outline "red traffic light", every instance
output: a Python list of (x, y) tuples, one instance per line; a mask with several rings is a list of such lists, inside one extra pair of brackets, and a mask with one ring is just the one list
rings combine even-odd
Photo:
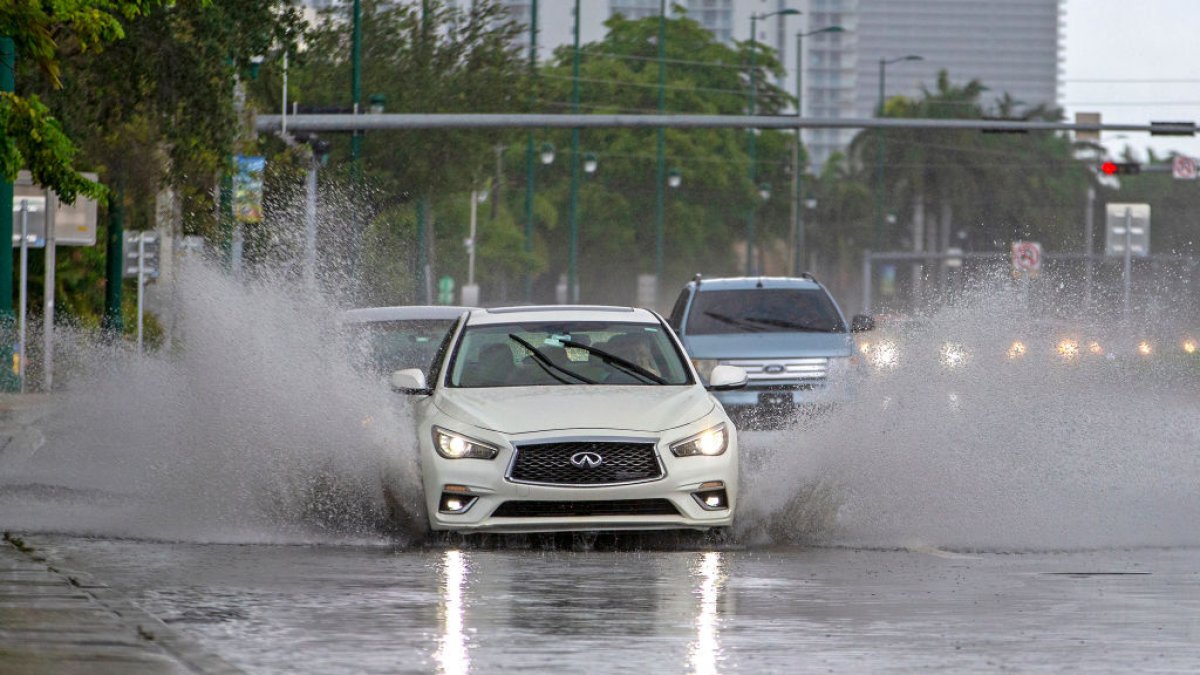
[(1105, 161), (1099, 167), (1101, 172), (1106, 175), (1117, 175), (1136, 174), (1140, 173), (1141, 165), (1135, 162), (1126, 162), (1118, 163), (1110, 161)]

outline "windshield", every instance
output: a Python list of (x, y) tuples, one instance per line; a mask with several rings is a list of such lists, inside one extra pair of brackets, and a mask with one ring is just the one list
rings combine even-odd
[(453, 359), (449, 383), (450, 387), (501, 387), (555, 385), (684, 385), (692, 383), (690, 374), (674, 344), (661, 326), (641, 323), (601, 322), (538, 322), (534, 323), (470, 326), (464, 330)]
[(410, 368), (421, 368), (429, 378), (433, 361), (446, 334), (455, 325), (456, 319), (439, 320), (413, 320), (379, 321), (351, 324), (347, 327), (355, 348), (356, 365), (360, 368), (376, 374), (386, 375), (398, 370)]
[(696, 293), (688, 318), (687, 335), (725, 334), (752, 332), (845, 332), (845, 327), (832, 301), (826, 292), (820, 289), (775, 289), (753, 288), (752, 289), (703, 291)]

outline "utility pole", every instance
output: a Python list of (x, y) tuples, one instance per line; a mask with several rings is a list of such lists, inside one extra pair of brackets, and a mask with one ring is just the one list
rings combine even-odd
[[(351, 95), (354, 114), (361, 114), (361, 81), (362, 59), (362, 13), (361, 0), (353, 0), (352, 13), (352, 56)], [(353, 181), (356, 186), (361, 176), (360, 161), (362, 146), (362, 131), (352, 131), (351, 146), (351, 166)]]
[[(526, 162), (525, 230), (524, 235), (524, 250), (527, 255), (532, 255), (534, 234), (534, 200), (536, 164), (534, 131), (530, 130), (527, 135)], [(529, 29), (529, 68), (531, 83), (531, 109), (536, 95), (532, 88), (536, 79), (537, 63), (538, 0), (531, 0), (531, 19)], [(524, 282), (524, 294), (526, 302), (532, 302), (533, 273), (527, 271)]]
[[(571, 131), (571, 152), (570, 193), (568, 213), (569, 225), (569, 241), (567, 283), (567, 295), (568, 303), (578, 303), (579, 298), (577, 261), (578, 255), (578, 228), (579, 158), (580, 130), (577, 126)], [(578, 114), (580, 100), (579, 81), (580, 59), (580, 0), (575, 0), (574, 7), (575, 14), (571, 104), (573, 113)]]
[(108, 207), (108, 234), (106, 254), (107, 272), (105, 299), (104, 325), (112, 340), (119, 339), (123, 332), (122, 299), (124, 268), (123, 190), (119, 182), (110, 187)]
[[(10, 253), (0, 256), (0, 345), (0, 353), (6, 357), (0, 365), (0, 372), (5, 374), (0, 380), (0, 389), (7, 391), (16, 391), (19, 387), (19, 383), (12, 375), (10, 368), (12, 361), (13, 332), (15, 320), (12, 298), (13, 259), (10, 247)], [(0, 36), (0, 92), (11, 93), (15, 92), (15, 67), (16, 53), (14, 40), (8, 36)], [(13, 183), (0, 174), (0, 240), (11, 242), (13, 233)], [(4, 128), (0, 126), (0, 142), (5, 140)]]
[[(756, 234), (755, 212), (759, 205), (754, 201), (746, 213), (746, 250), (745, 273), (748, 276), (755, 274), (755, 258), (754, 254)], [(753, 116), (755, 111), (757, 81), (756, 72), (756, 24), (758, 17), (757, 13), (751, 15), (751, 36), (749, 60), (750, 75), (750, 94), (748, 102), (748, 114)], [(756, 129), (748, 129), (747, 147), (749, 161), (748, 174), (750, 184), (757, 191), (756, 154)]]
[[(657, 301), (664, 285), (665, 205), (665, 185), (666, 177), (665, 154), (665, 127), (658, 127), (656, 131), (655, 218), (655, 300)], [(665, 113), (666, 49), (666, 0), (660, 0), (660, 10), (658, 32), (658, 93), (657, 108), (660, 115)]]

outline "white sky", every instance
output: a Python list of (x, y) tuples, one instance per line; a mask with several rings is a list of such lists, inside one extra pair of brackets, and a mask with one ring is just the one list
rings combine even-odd
[[(1101, 112), (1104, 122), (1200, 121), (1200, 0), (1067, 0), (1065, 4), (1064, 70), (1061, 102), (1070, 120), (1077, 111)], [(1118, 134), (1108, 133), (1102, 139), (1113, 155), (1129, 144), (1142, 157), (1147, 146), (1159, 151), (1175, 150), (1200, 157), (1200, 137), (1152, 137), (1140, 133), (1117, 139)]]

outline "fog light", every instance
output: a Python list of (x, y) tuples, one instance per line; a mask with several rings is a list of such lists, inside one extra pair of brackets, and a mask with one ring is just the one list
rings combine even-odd
[(470, 509), (477, 500), (477, 497), (465, 494), (459, 494), (448, 492), (443, 492), (439, 505), (439, 512), (444, 513), (459, 514), (464, 513)]
[(728, 499), (726, 491), (723, 488), (718, 490), (697, 492), (693, 493), (693, 497), (702, 508), (707, 511), (711, 511), (724, 510), (728, 508)]

